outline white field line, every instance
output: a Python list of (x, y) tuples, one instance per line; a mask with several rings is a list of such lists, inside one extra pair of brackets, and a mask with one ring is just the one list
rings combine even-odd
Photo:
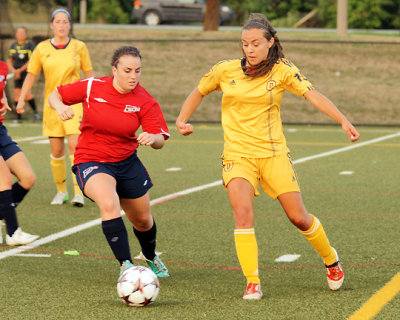
[(13, 140), (18, 143), (19, 142), (23, 142), (36, 140), (41, 139), (48, 138), (44, 136), (37, 136), (35, 137), (30, 137), (18, 139)]
[[(42, 238), (28, 245), (18, 247), (0, 253), (0, 260), (31, 249), (35, 248), (39, 246), (76, 233), (94, 226), (101, 223), (101, 218), (98, 218), (85, 223)], [(336, 154), (374, 143), (400, 136), (400, 132), (397, 133), (370, 140), (342, 148), (303, 158), (293, 161), (293, 163), (302, 163), (311, 160)], [(151, 205), (159, 204), (188, 194), (220, 185), (223, 181), (219, 180), (211, 183), (187, 189), (155, 199), (150, 202)]]

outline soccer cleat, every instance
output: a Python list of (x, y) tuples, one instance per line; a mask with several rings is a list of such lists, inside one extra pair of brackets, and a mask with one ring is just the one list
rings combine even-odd
[(37, 113), (34, 113), (34, 121), (40, 121), (41, 120), (41, 116)]
[(11, 246), (24, 245), (31, 243), (38, 239), (39, 237), (38, 235), (34, 235), (23, 232), (19, 227), (13, 234), (12, 236), (6, 235), (6, 241), (7, 245)]
[(0, 244), (3, 244), (2, 227), (3, 223), (2, 222), (0, 219)]
[(337, 260), (334, 264), (327, 266), (326, 265), (327, 275), (327, 282), (330, 289), (334, 291), (338, 290), (342, 285), (344, 280), (344, 273), (341, 265), (339, 259), (338, 255), (335, 249), (333, 249), (335, 252), (337, 259)]
[(82, 195), (78, 194), (76, 194), (71, 201), (71, 204), (76, 207), (83, 207), (84, 205), (84, 199)]
[(157, 254), (153, 260), (148, 260), (141, 251), (140, 253), (140, 258), (148, 264), (148, 265), (151, 269), (157, 276), (158, 277), (170, 277), (170, 275), (167, 268), (163, 263)]
[(60, 192), (58, 192), (55, 196), (51, 202), (51, 205), (61, 205), (67, 202), (68, 200), (68, 193)]
[(259, 300), (261, 299), (263, 294), (262, 293), (260, 284), (249, 282), (247, 286), (246, 290), (243, 296), (243, 299), (248, 300)]
[(120, 268), (120, 274), (119, 278), (121, 278), (122, 274), (127, 270), (135, 266), (133, 264), (131, 261), (127, 260), (125, 260), (122, 264)]

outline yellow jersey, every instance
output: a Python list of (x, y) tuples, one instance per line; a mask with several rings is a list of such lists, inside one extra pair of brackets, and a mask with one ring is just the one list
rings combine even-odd
[(59, 86), (74, 82), (80, 79), (80, 71), (86, 72), (92, 70), (92, 66), (87, 47), (82, 41), (75, 39), (71, 39), (67, 46), (62, 49), (58, 49), (51, 43), (50, 39), (40, 42), (33, 52), (29, 63), (27, 71), (35, 75), (39, 74), (42, 68), (45, 76), (45, 93), (44, 108), (49, 107), (48, 100), (49, 95)]
[(279, 59), (269, 73), (263, 77), (253, 78), (246, 76), (243, 70), (242, 60), (237, 59), (218, 62), (199, 82), (198, 89), (203, 96), (215, 90), (219, 90), (223, 92), (222, 103), (222, 113), (221, 118), (224, 134), (224, 155), (229, 155), (253, 158), (265, 158), (282, 154), (288, 151), (283, 131), (280, 113), (280, 108), (284, 92), (286, 90), (300, 96), (313, 89), (311, 84), (300, 72), (298, 68), (286, 59)]

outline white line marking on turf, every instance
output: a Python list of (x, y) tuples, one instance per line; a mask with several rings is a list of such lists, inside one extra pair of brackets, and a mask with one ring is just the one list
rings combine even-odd
[[(62, 231), (37, 240), (31, 244), (8, 250), (0, 253), (0, 260), (34, 248), (39, 246), (76, 233), (94, 226), (101, 223), (101, 218), (99, 218), (85, 223)], [(370, 144), (382, 141), (388, 139), (400, 136), (400, 132), (374, 139), (346, 147), (315, 155), (299, 159), (292, 163), (302, 163), (311, 160), (331, 155), (350, 150)], [(155, 199), (150, 202), (151, 205), (162, 203), (191, 193), (199, 191), (216, 186), (221, 185), (222, 181), (220, 180), (214, 182), (196, 187), (191, 188), (184, 190), (162, 197)]]
[(341, 175), (350, 175), (354, 174), (354, 171), (343, 171), (338, 173)]
[(165, 169), (165, 171), (170, 172), (181, 171), (182, 169), (183, 168), (176, 167), (173, 167)]
[(51, 254), (24, 254), (20, 253), (18, 254), (14, 254), (14, 256), (27, 257), (51, 257)]
[(301, 255), (297, 254), (286, 254), (281, 256), (276, 259), (275, 258), (275, 262), (292, 262), (298, 259)]
[(20, 142), (31, 141), (40, 139), (47, 138), (44, 136), (38, 136), (34, 137), (30, 137), (18, 139), (13, 140), (16, 142)]

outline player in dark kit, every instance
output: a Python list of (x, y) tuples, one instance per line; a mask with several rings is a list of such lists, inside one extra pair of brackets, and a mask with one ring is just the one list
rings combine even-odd
[[(9, 68), (14, 75), (14, 101), (15, 105), (17, 105), (23, 83), (26, 77), (29, 60), (35, 47), (34, 43), (27, 39), (27, 31), (25, 27), (19, 27), (16, 31), (15, 37), (17, 41), (12, 44), (9, 50), (7, 63)], [(26, 97), (29, 104), (34, 112), (34, 120), (40, 120), (40, 116), (37, 111), (35, 100), (31, 92), (29, 91)], [(21, 114), (17, 114), (18, 119), (21, 120), (22, 118)]]
[[(18, 223), (16, 213), (16, 207), (24, 198), (36, 181), (35, 175), (26, 157), (18, 146), (8, 135), (6, 127), (2, 123), (4, 119), (3, 116), (7, 111), (11, 111), (4, 93), (4, 89), (8, 72), (8, 68), (6, 62), (0, 61), (0, 243), (4, 243), (1, 231), (2, 221), (4, 218), (7, 228), (6, 241), (7, 245), (15, 246), (16, 245), (24, 245), (32, 242), (39, 238), (39, 236), (26, 233), (21, 230)], [(16, 176), (18, 181), (13, 184), (12, 173)]]
[[(148, 191), (153, 185), (145, 168), (137, 156), (138, 145), (149, 146), (155, 149), (161, 149), (170, 135), (159, 104), (139, 83), (141, 72), (141, 57), (138, 49), (134, 47), (121, 47), (115, 51), (112, 60), (113, 77), (89, 78), (59, 87), (49, 95), (49, 103), (63, 121), (73, 118), (75, 113), (69, 105), (83, 102), (83, 116), (80, 128), (81, 133), (76, 149), (73, 169), (79, 185), (85, 196), (95, 201), (101, 212), (103, 232), (116, 258), (121, 263), (121, 274), (127, 269), (133, 266), (129, 247), (128, 236), (121, 214), (121, 207), (133, 225), (133, 229), (142, 249), (141, 255), (158, 277), (169, 277), (168, 270), (155, 252), (156, 242), (156, 225), (151, 213)], [(135, 135), (141, 125), (143, 133)]]

